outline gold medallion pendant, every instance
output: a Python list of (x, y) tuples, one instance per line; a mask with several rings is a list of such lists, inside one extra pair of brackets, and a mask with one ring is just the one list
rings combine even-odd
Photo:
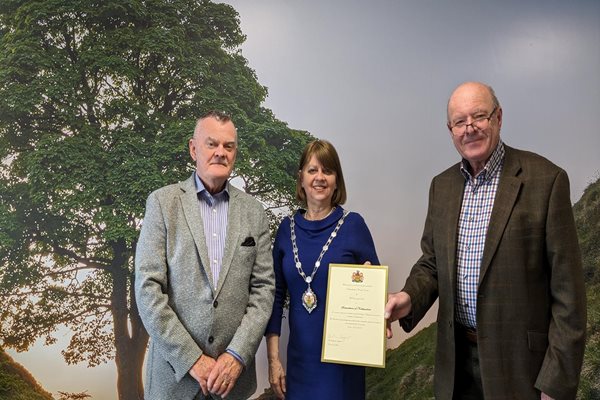
[(317, 305), (317, 301), (315, 293), (312, 290), (309, 286), (302, 296), (302, 303), (305, 309), (310, 313), (315, 309)]

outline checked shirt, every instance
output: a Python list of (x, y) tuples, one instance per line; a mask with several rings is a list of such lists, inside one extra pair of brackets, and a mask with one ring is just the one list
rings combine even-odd
[(476, 316), (477, 294), (480, 271), (487, 231), (502, 169), (505, 152), (503, 144), (501, 140), (483, 169), (477, 176), (473, 177), (467, 168), (468, 162), (463, 159), (460, 169), (465, 179), (461, 211), (459, 216), (457, 246), (457, 275), (456, 302), (455, 306), (457, 322), (467, 327), (476, 328)]

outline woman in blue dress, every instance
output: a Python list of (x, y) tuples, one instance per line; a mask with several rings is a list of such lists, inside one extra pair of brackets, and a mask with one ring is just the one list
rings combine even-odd
[[(346, 201), (346, 191), (339, 158), (334, 147), (328, 141), (316, 140), (307, 145), (303, 152), (300, 162), (295, 195), (305, 208), (297, 211), (293, 216), (284, 218), (279, 227), (274, 244), (273, 253), (276, 282), (276, 292), (272, 315), (266, 330), (269, 371), (269, 380), (276, 395), (287, 400), (305, 399), (316, 400), (363, 400), (365, 396), (365, 367), (320, 362), (321, 355), (328, 268), (329, 263), (362, 264), (368, 261), (373, 264), (379, 264), (373, 240), (365, 221), (359, 214), (345, 210), (341, 206)], [(289, 340), (287, 350), (287, 376), (279, 357), (279, 338), (281, 330), (282, 314), (287, 292), (289, 295)]]

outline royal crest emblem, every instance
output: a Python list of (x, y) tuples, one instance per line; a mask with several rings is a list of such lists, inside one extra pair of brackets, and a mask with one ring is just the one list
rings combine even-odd
[(364, 281), (364, 277), (363, 273), (358, 270), (356, 270), (356, 271), (352, 273), (352, 282), (358, 283), (362, 283)]

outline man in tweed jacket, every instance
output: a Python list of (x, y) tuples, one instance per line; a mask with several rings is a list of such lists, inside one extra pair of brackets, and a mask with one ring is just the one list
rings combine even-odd
[(439, 303), (434, 391), (437, 399), (575, 399), (585, 345), (586, 314), (585, 293), (580, 254), (571, 206), (568, 177), (564, 171), (541, 156), (505, 146), (500, 139), (502, 109), (492, 89), (481, 83), (468, 82), (459, 86), (448, 101), (448, 126), (454, 145), (464, 160), (434, 178), (430, 187), (428, 212), (421, 244), (423, 254), (414, 266), (402, 291), (389, 296), (386, 313), (389, 322), (398, 319), (405, 330), (411, 331), (438, 297)]
[(145, 394), (146, 400), (205, 399), (225, 397), (232, 399), (247, 399), (256, 389), (255, 355), (271, 312), (274, 292), (274, 279), (270, 247), (271, 243), (267, 220), (262, 205), (250, 196), (235, 188), (228, 182), (235, 160), (237, 148), (237, 135), (234, 125), (228, 116), (218, 112), (211, 112), (198, 120), (193, 137), (189, 142), (190, 153), (196, 164), (196, 172), (186, 181), (160, 188), (149, 196), (135, 259), (135, 295), (141, 317), (151, 339), (146, 367)]

